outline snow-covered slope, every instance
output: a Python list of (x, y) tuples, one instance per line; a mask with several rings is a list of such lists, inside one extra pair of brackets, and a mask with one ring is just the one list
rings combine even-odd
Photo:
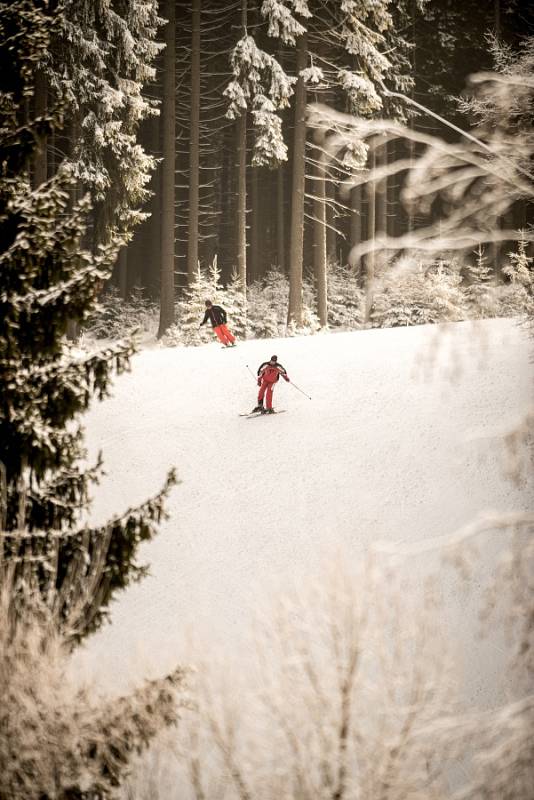
[[(512, 321), (497, 320), (477, 325), (459, 323), (447, 329), (430, 327), (331, 334), (305, 338), (250, 341), (224, 353), (216, 342), (205, 347), (145, 350), (134, 359), (132, 372), (116, 381), (113, 398), (95, 407), (87, 420), (87, 440), (92, 454), (102, 448), (107, 475), (98, 491), (93, 515), (99, 522), (158, 491), (167, 468), (175, 464), (182, 482), (173, 492), (161, 534), (142, 553), (151, 566), (151, 577), (128, 590), (113, 608), (113, 624), (90, 641), (89, 654), (106, 676), (140, 675), (149, 666), (159, 671), (184, 658), (188, 630), (235, 648), (258, 600), (288, 579), (296, 580), (341, 546), (351, 559), (376, 540), (411, 542), (452, 532), (486, 510), (511, 511), (532, 508), (533, 483), (530, 476), (520, 489), (505, 478), (500, 468), (503, 447), (500, 436), (521, 419), (531, 400), (532, 367), (529, 361), (530, 341)], [(277, 386), (274, 406), (288, 410), (284, 415), (248, 419), (237, 416), (254, 405), (257, 388), (245, 365), (253, 368), (276, 352), (294, 382), (312, 396), (310, 400), (283, 381)]]

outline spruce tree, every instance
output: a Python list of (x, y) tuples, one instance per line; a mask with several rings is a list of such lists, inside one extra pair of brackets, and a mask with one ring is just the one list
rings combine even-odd
[(466, 298), (468, 304), (470, 316), (484, 318), (496, 316), (497, 310), (497, 289), (494, 278), (494, 272), (488, 265), (482, 246), (480, 244), (476, 254), (476, 260), (474, 264), (469, 265), (467, 270), (469, 278), (469, 284), (465, 290)]
[(66, 162), (82, 190), (90, 193), (93, 206), (92, 234), (94, 248), (99, 242), (118, 238), (129, 238), (135, 226), (148, 217), (141, 207), (150, 195), (147, 186), (156, 162), (140, 144), (137, 133), (141, 122), (157, 113), (157, 105), (147, 92), (146, 85), (155, 78), (154, 60), (164, 45), (155, 40), (163, 21), (158, 17), (156, 0), (115, 0), (96, 3), (91, 0), (63, 0), (55, 29), (51, 35), (49, 52), (43, 62), (47, 73), (53, 100), (61, 102), (69, 121), (68, 133), (73, 141)]
[[(163, 513), (163, 501), (175, 478), (171, 472), (162, 491), (151, 500), (98, 528), (81, 525), (81, 512), (87, 510), (90, 485), (98, 479), (98, 466), (86, 469), (80, 417), (94, 398), (105, 398), (113, 372), (127, 369), (132, 346), (117, 345), (81, 358), (64, 341), (68, 320), (85, 321), (95, 308), (97, 294), (116, 260), (119, 241), (98, 242), (90, 248), (84, 246), (91, 207), (88, 198), (73, 202), (73, 172), (63, 165), (49, 181), (32, 189), (29, 172), (39, 138), (58, 129), (69, 102), (58, 100), (45, 120), (31, 113), (37, 66), (44, 61), (52, 40), (64, 24), (61, 7), (45, 0), (18, 0), (0, 5), (0, 257), (1, 282), (0, 305), (0, 480), (2, 547), (2, 564), (13, 570), (22, 585), (30, 584), (53, 603), (57, 628), (68, 628), (77, 640), (100, 626), (114, 593), (145, 573), (136, 556), (139, 543), (153, 536)], [(74, 631), (71, 613), (76, 608)]]

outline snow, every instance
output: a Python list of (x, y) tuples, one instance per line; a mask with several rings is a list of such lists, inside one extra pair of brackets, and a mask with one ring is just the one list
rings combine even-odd
[[(102, 448), (107, 475), (98, 490), (92, 518), (100, 522), (158, 491), (168, 467), (176, 465), (181, 481), (168, 502), (169, 518), (142, 555), (151, 564), (151, 576), (125, 592), (112, 608), (112, 624), (91, 639), (83, 658), (110, 685), (165, 671), (170, 665), (186, 661), (190, 636), (231, 652), (238, 650), (256, 607), (280, 587), (312, 573), (331, 554), (339, 551), (354, 560), (375, 543), (416, 545), (453, 532), (485, 512), (515, 512), (532, 509), (533, 475), (525, 476), (521, 486), (508, 481), (501, 470), (504, 448), (501, 436), (520, 423), (530, 406), (532, 382), (531, 344), (525, 331), (509, 319), (483, 322), (341, 333), (244, 342), (224, 353), (217, 342), (199, 347), (153, 348), (135, 356), (132, 372), (117, 379), (113, 397), (94, 407), (87, 418), (87, 440), (92, 457)], [(246, 366), (253, 370), (275, 352), (295, 383), (311, 396), (312, 401), (281, 380), (275, 390), (275, 407), (288, 410), (284, 415), (246, 419), (237, 415), (255, 405), (257, 388)], [(488, 692), (500, 669), (488, 661), (485, 670), (472, 669), (470, 692), (475, 697)], [(451, 613), (444, 623), (457, 628), (457, 638), (469, 649), (474, 630)]]

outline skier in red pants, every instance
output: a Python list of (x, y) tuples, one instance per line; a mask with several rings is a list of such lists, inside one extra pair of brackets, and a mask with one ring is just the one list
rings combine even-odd
[(205, 300), (206, 311), (203, 320), (200, 324), (200, 327), (210, 320), (215, 334), (221, 343), (226, 346), (235, 346), (235, 338), (227, 327), (227, 317), (226, 312), (221, 306), (213, 305), (210, 300)]
[[(289, 378), (285, 369), (278, 361), (277, 356), (274, 354), (268, 362), (263, 362), (258, 369), (258, 386), (260, 387), (258, 395), (258, 405), (254, 408), (252, 413), (258, 412), (265, 413), (275, 413), (272, 407), (272, 399), (274, 387), (281, 375), (289, 383)], [(266, 408), (264, 408), (263, 403), (264, 395), (266, 398)]]

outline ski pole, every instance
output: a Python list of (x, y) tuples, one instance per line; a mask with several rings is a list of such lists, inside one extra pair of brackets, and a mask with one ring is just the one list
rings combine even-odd
[(295, 384), (290, 380), (289, 383), (296, 389), (303, 394), (309, 399), (311, 400), (312, 398)]
[(252, 377), (255, 383), (257, 382), (257, 378), (256, 377), (250, 368), (248, 364), (246, 365), (245, 365), (247, 370), (248, 370)]

